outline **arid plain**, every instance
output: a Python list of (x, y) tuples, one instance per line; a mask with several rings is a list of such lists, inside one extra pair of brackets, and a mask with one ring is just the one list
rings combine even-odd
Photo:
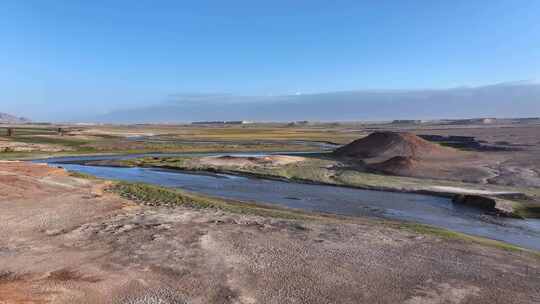
[[(254, 157), (179, 155), (135, 158), (117, 165), (159, 167), (240, 174), (299, 182), (314, 182), (342, 186), (410, 192), (429, 191), (441, 195), (473, 193), (509, 203), (512, 212), (521, 217), (534, 218), (539, 214), (540, 125), (535, 122), (510, 120), (486, 124), (473, 122), (465, 124), (310, 124), (306, 125), (260, 124), (244, 126), (164, 126), (149, 125), (127, 126), (23, 125), (13, 126), (13, 136), (1, 136), (0, 191), (3, 210), (0, 217), (0, 303), (388, 303), (535, 303), (540, 301), (540, 259), (537, 251), (423, 225), (374, 217), (356, 217), (314, 213), (262, 204), (217, 198), (179, 190), (99, 179), (24, 160), (55, 156), (90, 154), (209, 152), (314, 152), (310, 154)], [(391, 154), (340, 155), (331, 151), (356, 140), (365, 140), (376, 134), (409, 134), (387, 142), (378, 137), (370, 151), (381, 150)], [(410, 141), (431, 149), (415, 148), (411, 156)], [(433, 149), (446, 152), (433, 158)], [(381, 165), (399, 155), (399, 160)]]

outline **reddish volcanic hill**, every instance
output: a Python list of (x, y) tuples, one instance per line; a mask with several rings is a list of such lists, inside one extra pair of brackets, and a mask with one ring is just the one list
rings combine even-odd
[(413, 175), (416, 169), (422, 166), (421, 165), (418, 160), (411, 158), (413, 157), (400, 156), (396, 156), (380, 163), (370, 165), (370, 169), (380, 172), (388, 174), (399, 175), (406, 176)]
[(375, 132), (366, 137), (356, 140), (349, 144), (339, 148), (334, 151), (335, 155), (359, 158), (380, 158), (389, 159), (397, 156), (415, 158), (413, 159), (432, 158), (445, 158), (457, 155), (459, 152), (453, 149), (440, 146), (425, 140), (411, 133), (399, 132)]

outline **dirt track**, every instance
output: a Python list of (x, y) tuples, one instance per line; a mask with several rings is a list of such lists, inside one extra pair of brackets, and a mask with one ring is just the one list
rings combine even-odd
[(62, 171), (35, 164), (0, 162), (0, 205), (0, 303), (536, 303), (540, 302), (540, 260), (526, 254), (521, 254), (397, 230), (370, 220), (359, 219), (356, 223), (289, 221), (231, 214), (209, 210), (155, 208), (140, 206), (103, 191), (107, 183), (73, 178)]

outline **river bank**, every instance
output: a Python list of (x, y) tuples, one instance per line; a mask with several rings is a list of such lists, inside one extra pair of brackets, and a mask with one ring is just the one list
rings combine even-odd
[[(139, 301), (209, 303), (284, 303), (289, 302), (330, 303), (410, 303), (443, 302), (458, 297), (463, 302), (486, 303), (533, 303), (538, 297), (540, 260), (530, 253), (460, 238), (455, 234), (432, 228), (365, 218), (346, 218), (328, 217), (302, 218), (302, 212), (296, 218), (262, 215), (180, 204), (170, 205), (146, 205), (148, 189), (121, 188), (122, 196), (108, 190), (113, 185), (108, 181), (77, 178), (60, 169), (29, 163), (3, 163), (0, 167), (0, 202), (5, 209), (1, 214), (0, 245), (3, 257), (0, 261), (0, 297), (7, 302), (96, 303), (111, 302), (130, 303)], [(166, 202), (161, 194), (158, 201)]]
[(363, 172), (339, 162), (325, 154), (307, 154), (299, 161), (282, 164), (272, 164), (268, 162), (251, 160), (247, 165), (238, 161), (244, 156), (240, 156), (218, 160), (220, 156), (193, 156), (171, 157), (157, 156), (119, 160), (108, 160), (88, 162), (87, 164), (100, 166), (139, 167), (149, 167), (188, 171), (209, 172), (227, 174), (234, 174), (252, 177), (312, 184), (329, 185), (362, 189), (393, 192), (426, 194), (452, 198), (459, 196), (481, 197), (493, 202), (494, 208), (487, 210), (502, 216), (507, 216), (519, 218), (540, 218), (540, 190), (532, 188), (522, 188), (475, 184), (452, 181), (403, 177), (375, 174)]
[[(147, 183), (175, 189), (183, 189), (206, 195), (248, 202), (265, 203), (308, 211), (354, 216), (385, 218), (426, 224), (461, 232), (500, 240), (528, 248), (540, 249), (540, 225), (534, 220), (518, 220), (501, 218), (497, 212), (480, 210), (452, 202), (448, 195), (431, 195), (410, 193), (401, 189), (390, 191), (373, 191), (347, 185), (330, 185), (312, 181), (300, 183), (291, 181), (280, 176), (261, 179), (247, 173), (247, 178), (237, 172), (233, 176), (209, 170), (188, 171), (167, 169), (161, 165), (148, 168), (134, 165), (142, 159), (131, 156), (123, 156), (112, 159), (102, 158), (60, 158), (47, 161), (72, 171), (86, 173), (107, 179)], [(188, 161), (198, 161), (203, 158), (212, 162), (233, 160), (237, 164), (265, 163), (266, 170), (282, 170), (282, 173), (297, 172), (306, 175), (327, 177), (320, 168), (333, 168), (322, 165), (321, 160), (327, 165), (328, 159), (310, 158), (308, 154), (296, 154), (289, 156), (259, 154), (226, 156), (214, 155), (186, 155), (163, 158), (163, 156), (149, 156), (144, 160), (160, 161), (167, 159), (169, 163), (184, 163)], [(317, 161), (320, 167), (310, 166), (306, 167), (305, 162)], [(454, 189), (447, 185), (437, 185), (443, 190)], [(269, 162), (274, 163), (277, 167), (269, 166)], [(417, 183), (411, 186), (422, 185)]]

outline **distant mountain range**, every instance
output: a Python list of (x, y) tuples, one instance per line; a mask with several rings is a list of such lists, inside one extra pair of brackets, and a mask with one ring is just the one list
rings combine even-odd
[(273, 96), (238, 96), (222, 94), (200, 95), (175, 95), (169, 102), (152, 106), (115, 111), (92, 119), (99, 122), (134, 123), (179, 122), (225, 120), (276, 121), (310, 120), (317, 121), (345, 121), (411, 119), (466, 118), (481, 117), (523, 117), (540, 116), (540, 84), (533, 82), (514, 82), (478, 87), (463, 87), (447, 89), (407, 90), (371, 90)]
[(1, 113), (0, 111), (0, 123), (5, 124), (18, 124), (31, 122), (29, 121), (31, 120), (23, 117), (17, 117), (13, 115), (5, 113)]

